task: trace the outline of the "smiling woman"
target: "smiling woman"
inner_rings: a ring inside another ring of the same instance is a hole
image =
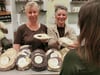
[[[61,5],[57,5],[59,6],[56,6],[55,11],[55,24],[51,26],[53,27],[48,27],[48,35],[52,37],[52,39],[50,39],[48,44],[50,47],[54,47],[55,48],[54,46],[56,46],[56,48],[63,48],[61,46],[63,45],[58,45],[61,43],[57,40],[62,37],[66,37],[72,40],[72,41],[76,41],[77,40],[75,31],[66,24],[65,22],[67,19],[67,14],[68,12],[66,7]],[[70,46],[74,46],[74,43],[70,45]]]
[[[43,33],[47,33],[47,27],[44,25],[39,23],[38,20],[39,12],[40,10],[38,4],[36,2],[30,1],[32,2],[28,2],[25,6],[25,13],[28,19],[28,21],[24,24],[19,27],[16,34],[13,47],[17,50],[19,51],[21,45],[31,45],[32,46],[32,50],[34,50],[38,48],[43,49],[44,51],[46,43],[43,42],[33,37],[35,34]]]
[[[56,6],[55,13],[56,23],[58,27],[64,27],[66,19],[67,19],[67,15],[68,11],[67,13],[67,8],[63,6]]]

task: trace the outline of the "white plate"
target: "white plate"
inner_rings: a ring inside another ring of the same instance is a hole
[[[40,40],[49,40],[51,37],[44,33],[40,34],[35,34],[33,37]]]

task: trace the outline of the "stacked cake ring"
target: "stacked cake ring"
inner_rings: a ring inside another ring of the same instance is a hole
[[[2,55],[1,53],[0,60],[0,71],[6,71],[10,70],[14,68],[17,55],[17,51],[15,49],[11,48],[7,49]]]
[[[48,59],[48,70],[51,71],[60,71],[62,63],[62,56],[60,52],[56,49],[49,49],[46,53],[46,55]]]
[[[28,45],[23,45],[25,46],[21,46],[20,51],[17,56],[16,65],[16,69],[22,71],[29,69],[31,66],[31,57],[30,59],[31,53],[30,46]]]
[[[32,64],[32,69],[36,71],[42,71],[47,69],[47,58],[44,51],[41,49],[37,49],[33,51],[31,56]]]

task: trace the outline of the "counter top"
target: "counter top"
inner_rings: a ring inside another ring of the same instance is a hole
[[[30,69],[31,70],[19,71],[15,70],[5,71],[0,71],[0,75],[59,75],[59,72],[51,72],[46,70],[44,71],[37,72]]]

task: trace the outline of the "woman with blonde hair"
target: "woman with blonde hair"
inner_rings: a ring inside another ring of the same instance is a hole
[[[37,39],[33,38],[34,35],[40,33],[47,33],[47,27],[44,25],[39,23],[38,20],[39,13],[40,9],[37,3],[33,1],[29,2],[25,5],[25,13],[28,19],[28,21],[24,24],[19,27],[16,34],[13,47],[18,51],[19,51],[21,45],[31,45],[32,46],[32,50],[34,50],[38,48],[43,49],[45,48],[45,43],[44,43]]]

